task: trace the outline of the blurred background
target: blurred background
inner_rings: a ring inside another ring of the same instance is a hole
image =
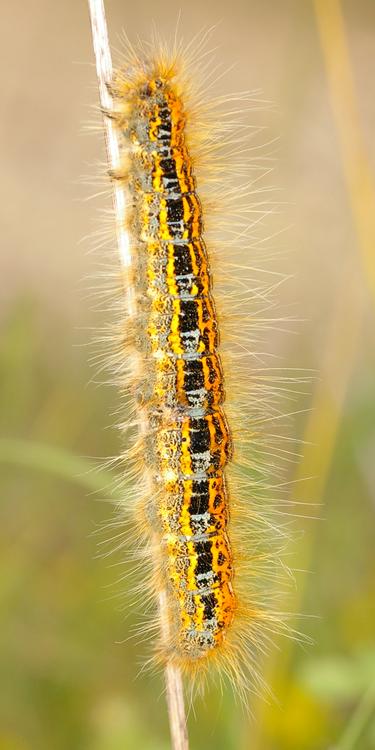
[[[162,750],[170,747],[161,677],[140,673],[144,650],[136,638],[128,639],[139,612],[127,610],[126,583],[115,583],[123,571],[121,552],[110,559],[98,556],[98,531],[111,517],[109,475],[89,470],[98,457],[117,455],[120,437],[110,426],[119,401],[115,390],[95,384],[87,345],[100,321],[87,294],[86,278],[96,270],[89,235],[98,228],[98,210],[109,207],[106,195],[87,201],[94,190],[81,180],[104,155],[102,138],[82,132],[97,98],[87,7],[85,1],[15,0],[2,7],[2,167],[1,194],[2,224],[1,283],[0,417],[1,527],[0,750]],[[182,7],[182,34],[186,38],[218,22],[214,37],[224,68],[236,64],[215,92],[260,88],[277,107],[262,116],[271,138],[279,136],[273,181],[282,186],[285,205],[283,244],[292,247],[284,271],[295,275],[280,292],[281,303],[292,301],[299,335],[279,335],[274,343],[285,365],[315,369],[319,375],[297,405],[295,435],[305,442],[303,462],[295,471],[297,489],[292,490],[293,499],[322,506],[305,512],[323,520],[297,520],[298,533],[288,562],[296,569],[296,585],[285,608],[308,616],[295,622],[314,642],[309,647],[283,641],[263,666],[276,701],[252,701],[253,720],[246,716],[230,695],[210,692],[189,717],[192,748],[196,750],[368,750],[375,747],[375,548],[374,525],[375,473],[375,360],[374,337],[375,278],[375,93],[375,5],[373,0],[207,0],[191,0]],[[165,36],[173,34],[179,9],[170,0],[160,3],[106,0],[109,28],[114,48],[124,27],[130,39],[149,37],[152,20]]]

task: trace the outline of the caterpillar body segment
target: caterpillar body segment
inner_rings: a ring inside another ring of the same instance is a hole
[[[168,657],[195,663],[205,659],[223,644],[234,619],[237,605],[234,590],[234,560],[228,532],[229,496],[225,473],[232,456],[231,431],[223,408],[225,397],[223,370],[219,350],[219,329],[213,296],[209,256],[204,239],[204,217],[198,194],[193,164],[185,133],[186,118],[182,98],[171,73],[158,69],[130,80],[121,74],[113,86],[115,109],[114,117],[125,156],[126,167],[114,176],[124,182],[131,207],[128,223],[134,266],[137,315],[135,340],[143,360],[142,375],[137,385],[138,405],[147,428],[144,440],[144,455],[152,487],[149,514],[153,521],[150,532],[157,541],[162,583],[166,587],[171,638]]]

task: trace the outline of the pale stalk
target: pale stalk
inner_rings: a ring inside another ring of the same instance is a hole
[[[113,110],[112,96],[108,87],[113,77],[113,69],[103,0],[88,0],[97,73],[101,106],[104,112]],[[174,664],[167,663],[165,670],[166,693],[170,728],[173,750],[188,750],[188,738],[181,672]],[[132,264],[131,249],[128,232],[126,226],[127,210],[125,193],[121,186],[118,182],[113,182],[113,197],[118,247],[123,274],[128,313],[130,320],[136,313],[134,289],[131,282],[131,270]],[[104,116],[104,128],[108,161],[110,169],[116,171],[120,165],[120,155],[117,134],[111,118]],[[169,640],[169,630],[168,611],[165,591],[161,591],[159,597],[159,604],[162,639],[166,644]],[[141,433],[147,429],[145,423],[141,428]]]

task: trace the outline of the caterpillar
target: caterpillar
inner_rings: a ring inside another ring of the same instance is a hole
[[[241,126],[237,106],[255,106],[250,94],[234,96],[233,110],[222,111],[223,98],[207,104],[205,93],[196,92],[185,69],[204,59],[204,34],[192,55],[190,45],[167,52],[162,43],[127,48],[126,58],[108,85],[114,105],[104,114],[111,119],[120,148],[119,166],[109,172],[113,181],[126,195],[128,208],[120,220],[127,233],[131,260],[122,271],[128,303],[126,317],[122,322],[116,367],[122,387],[130,396],[138,440],[125,457],[129,467],[132,453],[139,482],[135,516],[141,529],[142,565],[148,556],[149,566],[139,590],[150,591],[154,601],[161,592],[163,605],[155,624],[165,635],[154,647],[158,661],[176,664],[200,683],[213,666],[230,678],[241,694],[250,686],[257,691],[263,681],[256,667],[257,655],[266,649],[275,631],[288,632],[286,621],[275,608],[270,579],[280,580],[286,569],[280,555],[289,531],[287,525],[275,525],[274,492],[281,482],[280,463],[293,459],[293,451],[284,445],[276,427],[271,437],[263,435],[263,424],[281,419],[277,399],[278,390],[288,391],[290,381],[297,378],[269,370],[262,361],[249,372],[249,349],[262,331],[273,320],[262,316],[273,306],[269,295],[281,279],[272,269],[260,272],[255,263],[264,241],[256,236],[256,228],[270,210],[266,201],[254,197],[246,207],[243,203],[256,194],[259,177],[267,171],[245,155],[248,128]],[[218,274],[232,267],[240,272],[229,288],[230,314],[219,313]],[[231,357],[221,344],[221,331],[232,313]],[[216,208],[226,197],[232,207],[229,223],[223,225]],[[251,253],[253,263],[247,266],[237,260],[239,242]],[[250,167],[254,172],[249,181],[239,185],[237,180]],[[256,285],[248,287],[247,272],[257,275]],[[250,459],[244,455],[245,442],[250,442]],[[212,217],[215,207],[217,221],[213,231]],[[223,262],[223,247],[230,256]],[[254,349],[254,362],[261,357]]]
[[[234,617],[236,602],[233,590],[233,559],[227,531],[229,497],[225,477],[225,467],[231,457],[232,445],[230,430],[223,410],[224,386],[222,366],[218,352],[219,332],[211,285],[211,273],[203,232],[204,222],[191,158],[186,141],[185,126],[186,116],[174,73],[160,63],[132,81],[118,81],[114,88],[114,103],[118,105],[117,128],[128,159],[125,173],[119,172],[114,178],[126,182],[131,204],[129,229],[135,260],[135,287],[137,298],[136,339],[143,358],[143,372],[136,385],[139,407],[148,432],[145,442],[145,462],[156,500],[149,502],[150,525],[158,530],[168,598],[169,618],[173,626],[173,648],[179,657],[194,660],[206,658],[209,652],[221,645]]]

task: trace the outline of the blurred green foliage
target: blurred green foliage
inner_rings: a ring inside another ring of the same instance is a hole
[[[2,488],[1,599],[2,637],[0,643],[1,688],[0,709],[0,750],[51,749],[129,750],[134,747],[156,750],[169,747],[169,743],[161,678],[140,671],[145,648],[131,631],[141,611],[127,610],[126,584],[115,581],[125,574],[120,552],[108,558],[98,556],[101,528],[111,519],[112,509],[103,499],[112,479],[103,471],[93,471],[94,457],[114,454],[118,448],[116,433],[104,429],[116,404],[116,393],[89,383],[86,349],[71,347],[71,339],[62,332],[56,349],[57,319],[46,323],[39,308],[22,302],[11,311],[2,332],[0,408],[6,436],[0,443]],[[276,664],[283,659],[283,643],[275,664],[273,689],[278,701],[267,708],[261,728],[261,750],[343,750],[350,745],[340,743],[348,726],[364,713],[358,737],[350,747],[368,750],[375,747],[374,692],[367,693],[375,681],[375,651],[373,636],[375,590],[373,528],[373,513],[360,460],[372,435],[375,412],[375,383],[362,371],[355,396],[350,400],[343,420],[327,490],[323,521],[303,521],[306,536],[319,523],[310,574],[305,578],[304,612],[318,615],[298,624],[316,643],[305,648],[293,643],[286,675]],[[192,748],[227,750],[251,746],[252,724],[227,692],[223,696],[212,689],[189,717]],[[296,546],[305,544],[305,538],[299,537]]]

